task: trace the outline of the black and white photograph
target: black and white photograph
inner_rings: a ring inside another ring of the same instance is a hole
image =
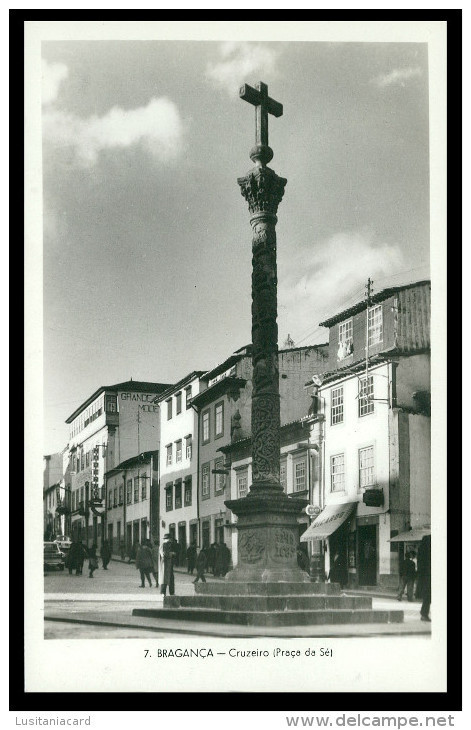
[[[446,256],[444,137],[446,79],[445,22],[295,23],[283,33],[282,24],[232,23],[150,23],[29,21],[25,27],[26,78],[26,192],[26,365],[39,364],[27,377],[25,395],[32,400],[25,436],[34,478],[26,486],[26,555],[31,583],[26,582],[26,692],[174,692],[203,691],[446,692],[446,503],[445,438],[439,426],[445,408]],[[59,658],[80,670],[65,672]]]

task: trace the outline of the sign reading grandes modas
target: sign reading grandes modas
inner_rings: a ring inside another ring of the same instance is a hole
[[[152,412],[157,413],[159,409],[157,403],[159,396],[155,394],[130,392],[123,392],[119,394],[122,401],[128,401],[137,402],[140,410],[147,412]]]

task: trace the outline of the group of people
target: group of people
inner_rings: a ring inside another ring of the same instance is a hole
[[[415,599],[422,599],[422,604],[420,612],[421,620],[429,622],[431,620],[429,615],[431,602],[431,536],[424,536],[418,548],[417,554],[412,550],[408,550],[399,568],[400,582],[397,598],[401,602],[405,590],[409,602],[414,600],[414,585],[415,587]]]
[[[197,581],[198,579],[198,563],[202,567],[204,562],[203,578],[205,571],[210,572],[216,577],[223,577],[228,573],[231,558],[231,554],[229,549],[225,543],[213,543],[210,547],[201,549],[198,553],[195,541],[188,548],[186,553],[187,559],[188,573],[192,575],[195,569],[197,570]]]
[[[93,574],[98,567],[97,545],[94,543],[91,547],[87,548],[80,539],[73,539],[71,545],[67,554],[65,563],[71,576],[74,570],[77,575],[82,575],[84,562],[88,557],[88,564],[89,578],[94,578]],[[108,541],[104,541],[100,554],[102,561],[103,569],[107,570],[111,557],[111,550]]]
[[[133,558],[141,579],[140,588],[145,588],[146,580],[149,586],[153,587],[152,576],[155,582],[155,587],[159,587],[159,575],[161,594],[166,595],[168,589],[170,596],[175,594],[175,583],[174,570],[179,552],[178,545],[172,535],[167,532],[164,536],[160,547],[149,539],[145,539],[140,543],[134,543],[132,552],[129,556],[129,563]],[[188,565],[188,573],[192,575],[196,568],[196,577],[193,583],[200,581],[206,582],[205,572],[211,572],[214,577],[224,577],[229,569],[231,554],[225,543],[214,543],[208,548],[197,549],[195,541],[187,549],[186,554]],[[89,577],[93,578],[94,571],[99,567],[98,562],[97,547],[95,543],[88,549],[81,540],[76,539],[72,542],[67,558],[67,566],[71,575],[74,569],[77,575],[82,575],[84,562],[88,558]],[[103,565],[103,569],[107,570],[111,559],[111,551],[108,541],[104,541],[100,554]]]

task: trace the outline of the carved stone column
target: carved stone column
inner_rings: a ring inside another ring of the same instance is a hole
[[[252,424],[252,492],[262,493],[269,489],[282,490],[279,479],[280,437],[280,410],[279,387],[277,306],[276,214],[287,180],[278,176],[269,167],[256,167],[245,176],[238,179],[242,194],[247,201],[251,215],[250,222],[253,230],[252,245],[252,344],[253,388],[251,420]]]
[[[310,578],[298,568],[296,551],[299,539],[297,517],[308,501],[286,497],[280,482],[280,413],[277,308],[276,215],[287,181],[265,165],[272,155],[270,148],[259,145],[250,151],[255,167],[237,181],[248,204],[252,229],[252,360],[253,367],[252,422],[252,484],[246,497],[225,502],[226,506],[238,516],[238,566],[226,576],[226,580],[238,582],[305,582]]]

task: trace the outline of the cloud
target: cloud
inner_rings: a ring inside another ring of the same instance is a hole
[[[178,156],[182,149],[183,124],[177,107],[171,100],[163,97],[151,99],[147,106],[126,110],[115,106],[102,117],[94,115],[84,119],[72,114],[53,108],[46,111],[43,117],[43,132],[45,141],[57,147],[70,148],[74,153],[76,162],[83,166],[93,165],[97,160],[100,151],[108,149],[122,149],[137,145],[143,145],[157,160],[168,161]]]
[[[384,87],[398,85],[405,87],[406,81],[412,78],[421,76],[423,72],[420,67],[406,67],[399,69],[395,69],[389,73],[380,75],[372,80],[373,83],[380,87]]]
[[[219,50],[220,60],[207,65],[206,77],[217,87],[225,91],[231,96],[237,96],[239,88],[242,84],[250,80],[254,83],[259,80],[261,76],[275,73],[275,64],[278,54],[273,48],[263,44],[255,44],[244,42],[228,42],[220,45]]]
[[[362,299],[368,276],[379,283],[374,286],[375,292],[385,287],[378,282],[406,268],[400,247],[376,241],[372,233],[365,232],[339,233],[315,245],[307,256],[304,251],[284,262],[279,268],[279,322],[280,342],[289,331],[296,343],[303,344],[308,332],[314,336],[308,341],[327,342],[327,332],[323,327],[316,331],[319,322]]]
[[[42,101],[43,105],[47,105],[55,101],[58,95],[61,82],[68,76],[68,69],[66,65],[61,63],[55,63],[49,64],[46,60],[42,59]]]

